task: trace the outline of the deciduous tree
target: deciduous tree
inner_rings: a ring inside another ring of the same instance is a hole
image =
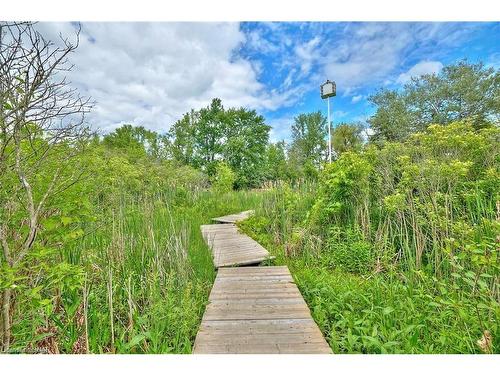
[[[3,351],[9,350],[11,337],[12,301],[15,296],[12,279],[21,271],[26,258],[34,248],[42,220],[54,215],[57,211],[48,209],[57,196],[74,184],[82,174],[82,168],[73,158],[82,150],[88,132],[84,122],[84,114],[90,109],[91,103],[68,85],[65,74],[71,67],[67,57],[78,47],[78,32],[75,42],[62,38],[58,46],[44,39],[35,29],[32,23],[0,23],[0,220],[0,245],[2,249],[1,264],[2,274],[9,276],[1,282],[2,303],[0,331]]]
[[[500,118],[500,72],[493,68],[487,68],[481,63],[474,64],[462,61],[446,67],[438,74],[428,74],[413,78],[401,91],[383,90],[369,98],[376,107],[376,113],[368,120],[374,132],[372,140],[376,141],[393,140],[404,140],[412,133],[425,130],[429,125],[435,123],[445,125],[455,121],[468,118],[476,130],[498,122]]]
[[[332,132],[332,147],[336,154],[339,155],[347,151],[357,151],[362,148],[363,140],[362,134],[363,128],[360,124],[350,124],[342,123],[335,127]]]

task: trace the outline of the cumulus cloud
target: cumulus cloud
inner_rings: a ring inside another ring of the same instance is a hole
[[[199,108],[208,104],[213,97],[220,97],[226,106],[246,106],[256,109],[274,109],[290,100],[292,93],[270,92],[258,81],[259,65],[237,56],[235,52],[247,39],[236,23],[83,23],[82,28],[80,46],[70,60],[76,65],[68,77],[83,95],[89,95],[98,103],[87,119],[94,126],[107,132],[123,123],[132,123],[163,132],[184,113],[193,108]],[[37,28],[49,40],[57,40],[60,32],[66,36],[75,36],[75,25],[68,23],[38,23]]]
[[[417,77],[423,75],[437,73],[443,68],[443,64],[438,61],[421,61],[410,68],[407,72],[403,73],[398,76],[397,82],[403,84],[411,80],[412,77]]]

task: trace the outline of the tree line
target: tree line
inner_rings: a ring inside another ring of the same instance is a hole
[[[209,178],[215,178],[218,163],[223,163],[234,172],[234,188],[250,188],[259,186],[266,181],[307,179],[315,179],[327,160],[328,125],[325,116],[320,112],[303,113],[296,116],[291,124],[291,134],[290,141],[271,142],[269,134],[271,128],[257,111],[244,108],[225,108],[221,100],[215,97],[208,106],[197,110],[193,109],[172,125],[166,134],[162,135],[142,128],[125,125],[104,137],[104,142],[109,145],[126,147],[132,153],[136,152],[190,166],[205,173]],[[375,109],[374,114],[364,123],[340,123],[331,129],[334,159],[347,151],[360,150],[368,144],[376,144],[380,146],[386,142],[404,141],[414,133],[425,130],[430,124],[446,124],[466,118],[471,121],[476,130],[498,124],[500,109],[500,76],[497,70],[485,67],[482,63],[475,64],[462,61],[444,68],[439,74],[429,74],[413,78],[400,90],[381,90],[368,98]]]

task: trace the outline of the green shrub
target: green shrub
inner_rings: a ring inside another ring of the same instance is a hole
[[[500,309],[498,288],[500,269],[498,251],[500,184],[499,128],[474,129],[466,120],[444,126],[434,125],[401,143],[385,143],[382,148],[371,145],[360,152],[346,152],[322,171],[317,188],[305,189],[301,186],[280,186],[266,196],[253,221],[260,222],[259,215],[270,219],[270,224],[246,226],[247,233],[260,240],[277,256],[276,262],[288,265],[317,322],[335,353],[500,353]],[[491,347],[479,346],[487,330],[491,336]]]
[[[370,147],[359,153],[349,152],[343,153],[338,160],[327,166],[322,173],[317,197],[309,216],[309,226],[320,236],[328,242],[330,234],[323,230],[333,224],[345,228],[351,228],[362,233],[361,239],[373,245],[374,257],[384,261],[387,268],[395,263],[405,269],[428,269],[436,275],[451,274],[453,267],[449,254],[462,252],[470,243],[471,235],[466,228],[474,228],[474,237],[489,237],[493,235],[491,222],[495,221],[500,188],[498,143],[500,136],[500,128],[488,128],[477,131],[466,121],[452,123],[446,126],[432,125],[424,132],[415,134],[403,143],[386,143],[382,148]],[[479,271],[479,267],[462,257],[461,264],[474,272]],[[453,250],[447,251],[447,245],[451,240]]]
[[[236,175],[230,167],[224,162],[220,162],[216,165],[215,174],[212,179],[212,190],[217,193],[221,194],[229,192],[233,190],[233,187],[236,180]]]
[[[337,234],[333,234],[332,232],[336,232],[334,228],[328,239],[327,245],[328,251],[323,255],[324,261],[326,260],[329,265],[334,267],[338,267],[346,271],[361,274],[371,271],[373,267],[372,245],[368,242],[361,239],[359,234],[353,231],[348,231],[342,238]]]

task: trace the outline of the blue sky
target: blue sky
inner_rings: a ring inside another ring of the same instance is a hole
[[[245,23],[240,27],[249,37],[239,54],[261,66],[259,79],[272,89],[281,90],[300,88],[295,101],[290,105],[284,105],[274,110],[262,111],[268,121],[274,126],[273,135],[275,139],[288,138],[290,124],[298,113],[320,110],[326,113],[326,102],[319,97],[319,85],[327,79],[337,81],[337,96],[332,101],[334,126],[340,122],[362,121],[374,112],[367,98],[381,88],[399,89],[412,75],[437,72],[444,66],[463,59],[473,62],[482,61],[497,68],[500,64],[500,23],[289,23],[270,25],[263,23]]]
[[[428,73],[439,72],[442,67],[463,59],[473,62],[482,61],[488,66],[500,67],[500,23],[339,23],[267,23],[186,23],[82,22],[80,46],[71,59],[75,66],[69,77],[72,83],[82,94],[91,96],[97,104],[88,118],[90,125],[104,133],[128,122],[163,133],[187,111],[208,105],[213,97],[220,97],[226,106],[243,106],[260,112],[272,127],[271,137],[273,141],[289,138],[293,118],[300,113],[322,110],[326,115],[326,103],[319,98],[319,87],[327,78],[337,82],[337,95],[332,102],[334,123],[365,120],[373,111],[366,98],[381,88],[399,88],[413,76]],[[60,32],[67,37],[73,35],[78,24],[63,22],[59,23],[41,23],[36,26],[48,39],[57,40]]]

